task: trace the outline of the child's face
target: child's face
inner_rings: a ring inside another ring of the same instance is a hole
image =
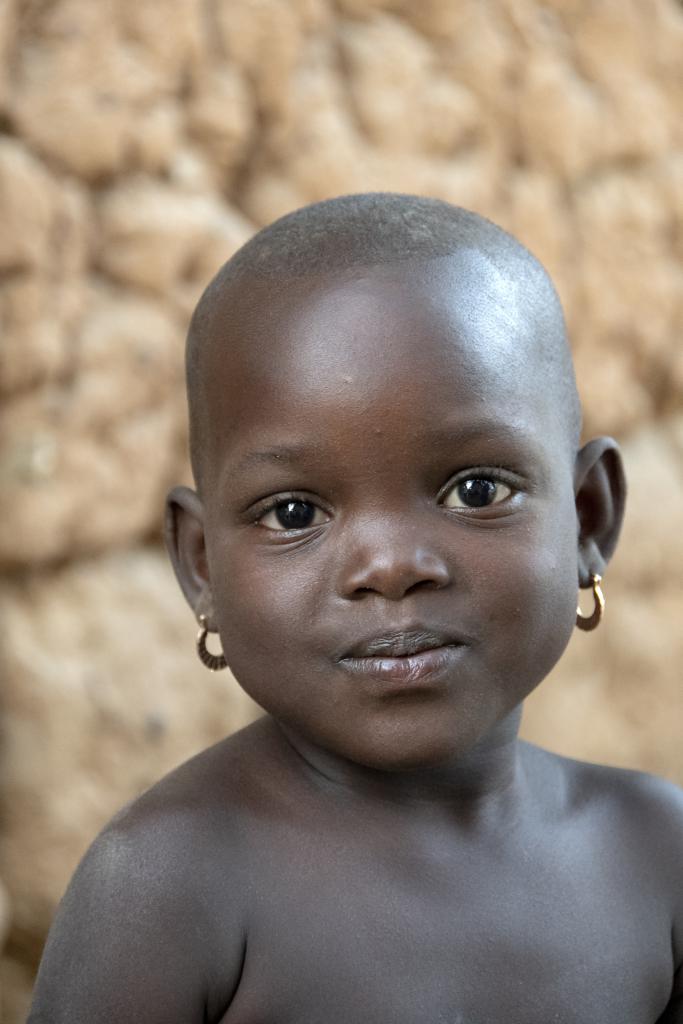
[[[577,587],[577,522],[573,491],[574,453],[566,421],[557,411],[558,390],[537,355],[540,339],[522,289],[505,279],[480,254],[464,252],[453,258],[356,270],[350,274],[289,283],[276,294],[252,289],[229,355],[213,356],[208,387],[210,434],[206,455],[205,534],[215,621],[229,665],[248,694],[305,739],[359,763],[385,769],[439,764],[496,735],[496,728],[546,674],[566,645],[574,623]],[[383,635],[433,633],[446,650],[402,665],[344,659],[355,648]]]

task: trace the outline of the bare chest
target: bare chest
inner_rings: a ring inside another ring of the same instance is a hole
[[[537,857],[499,858],[489,852],[457,851],[451,856],[357,856],[352,849],[321,850],[301,846],[264,877],[256,895],[241,980],[223,1024],[345,1024],[372,1021],[376,1024],[585,1024],[655,1024],[667,1003],[672,971],[669,926],[662,908],[644,892],[622,889],[627,880],[618,866],[557,856],[550,864]]]

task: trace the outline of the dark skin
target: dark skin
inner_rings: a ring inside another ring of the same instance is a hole
[[[264,718],[179,768],[119,815],[97,840],[74,878],[48,942],[29,1022],[67,1023],[384,1024],[681,1024],[683,794],[659,779],[563,759],[517,740],[522,702],[558,660],[574,627],[577,587],[603,571],[614,549],[623,511],[623,474],[616,444],[602,437],[578,450],[539,351],[538,325],[522,289],[480,264],[476,254],[459,258],[371,268],[250,289],[248,300],[230,294],[231,334],[214,340],[206,385],[211,427],[203,454],[201,496],[182,487],[169,496],[168,541],[179,581],[196,614],[206,614],[240,683],[268,713]],[[386,633],[399,636],[426,630],[443,639],[440,654],[351,656],[352,649]]]

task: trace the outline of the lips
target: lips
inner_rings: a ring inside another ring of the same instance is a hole
[[[354,645],[342,656],[342,660],[352,658],[397,658],[408,657],[426,651],[443,647],[462,646],[465,642],[463,638],[452,632],[422,628],[407,630],[396,630],[361,640]]]
[[[352,645],[339,661],[340,668],[360,681],[367,691],[382,700],[397,694],[405,697],[412,694],[440,693],[445,682],[458,670],[467,649],[467,639],[451,631],[422,627],[396,630],[365,638]]]

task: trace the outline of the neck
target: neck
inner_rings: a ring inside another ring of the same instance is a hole
[[[467,752],[437,765],[394,771],[367,767],[319,746],[282,723],[276,723],[304,769],[318,779],[344,788],[360,797],[393,802],[402,805],[437,805],[465,821],[505,815],[517,805],[523,776],[519,755],[520,746],[517,735],[521,718],[521,705],[498,723]]]

